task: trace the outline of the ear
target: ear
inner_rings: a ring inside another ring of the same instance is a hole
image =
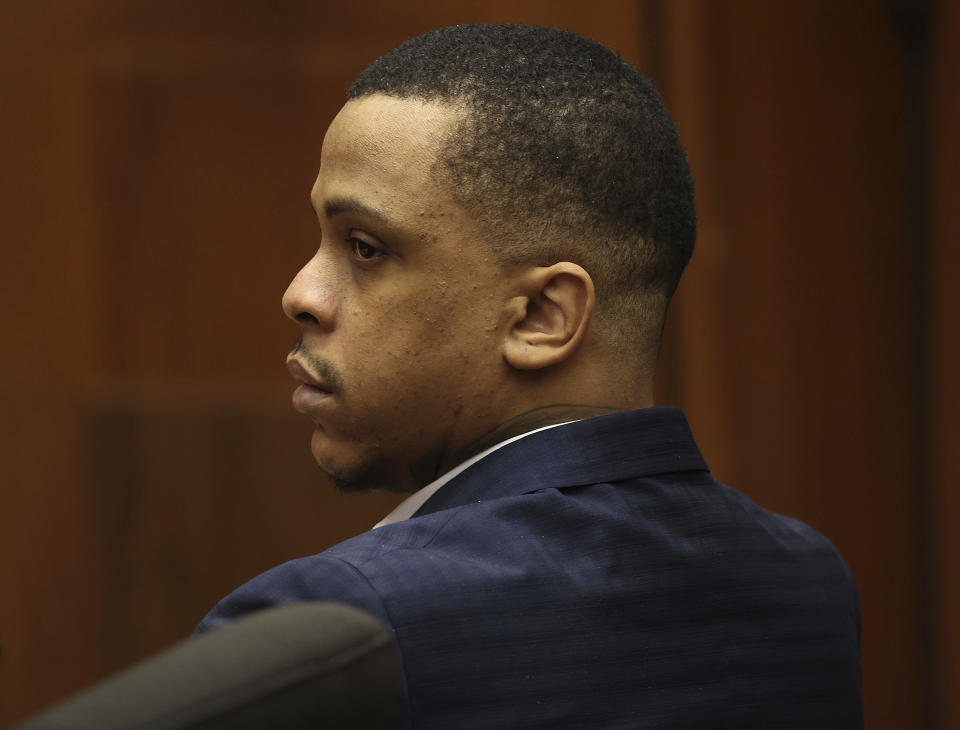
[[[519,370],[532,370],[547,367],[566,360],[572,356],[581,344],[589,327],[595,306],[595,292],[591,277],[581,266],[568,262],[560,262],[548,267],[537,267],[529,270],[522,275],[520,282],[523,293],[512,301],[516,304],[515,317],[505,341],[504,356],[508,364]]]

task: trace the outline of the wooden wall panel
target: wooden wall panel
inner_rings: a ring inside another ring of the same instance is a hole
[[[841,549],[859,585],[864,613],[863,653],[868,727],[917,728],[922,721],[921,683],[928,676],[921,661],[919,625],[925,618],[918,601],[919,559],[915,528],[918,507],[917,454],[913,400],[917,395],[914,365],[913,251],[908,229],[904,58],[887,6],[876,2],[767,3],[749,1],[665,3],[666,90],[693,163],[701,221],[699,247],[676,300],[662,368],[675,369],[666,390],[684,406],[716,475],[769,508],[799,517],[821,530]]]
[[[83,15],[66,6],[57,14],[36,3],[0,3],[0,161],[0,413],[0,725],[97,677],[96,638],[98,572],[89,504],[80,486],[75,417],[76,390],[97,361],[100,330],[90,297],[96,286],[96,261],[90,254],[92,238],[82,114],[73,60],[78,48],[72,25]]]
[[[935,522],[937,551],[934,568],[938,644],[936,658],[940,672],[939,695],[943,703],[941,722],[943,728],[960,728],[960,626],[957,621],[960,610],[960,488],[960,380],[960,338],[957,334],[960,317],[960,142],[960,97],[956,70],[960,67],[960,3],[940,2],[934,32],[932,95],[933,229],[933,251],[930,281],[934,289],[932,317],[935,341],[935,380],[933,385],[935,425]]]

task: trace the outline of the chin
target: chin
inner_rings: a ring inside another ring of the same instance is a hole
[[[372,471],[357,473],[331,472],[321,465],[331,479],[336,489],[342,493],[349,494],[379,492],[404,493],[411,493],[417,490],[417,486],[408,486],[395,478]]]
[[[364,454],[362,448],[348,451],[335,448],[326,435],[315,430],[311,444],[311,450],[317,464],[331,479],[335,487],[342,493],[361,493],[379,491],[404,493],[416,491],[417,487],[408,474],[404,477],[391,470],[387,469],[380,459],[373,458],[373,454]]]

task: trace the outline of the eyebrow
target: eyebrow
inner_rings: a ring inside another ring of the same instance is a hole
[[[352,213],[361,215],[375,220],[385,224],[390,222],[387,216],[379,210],[364,204],[354,198],[344,197],[339,198],[333,198],[326,201],[323,206],[324,211],[326,218],[332,218],[345,213]],[[315,215],[318,215],[317,210],[312,198],[310,198],[310,203]]]

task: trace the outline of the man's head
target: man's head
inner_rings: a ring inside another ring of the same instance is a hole
[[[313,453],[323,468],[345,484],[413,489],[453,464],[485,433],[523,411],[560,403],[581,403],[622,408],[645,404],[666,306],[692,250],[695,229],[690,177],[676,133],[655,91],[638,73],[601,46],[563,31],[515,26],[457,26],[416,38],[372,64],[350,88],[350,99],[327,131],[312,199],[320,221],[322,240],[316,255],[295,278],[283,299],[286,312],[301,324],[302,337],[290,358],[292,371],[308,384],[298,389],[294,404],[316,422]]]
[[[655,88],[632,67],[599,44],[566,31],[531,26],[469,25],[440,29],[409,41],[370,65],[348,89],[351,100],[375,94],[418,99],[449,105],[465,112],[436,165],[436,172],[463,206],[486,227],[487,244],[500,260],[511,263],[573,261],[586,267],[597,289],[599,320],[624,333],[628,351],[649,350],[659,336],[659,324],[695,243],[695,216],[689,167],[674,127]]]

